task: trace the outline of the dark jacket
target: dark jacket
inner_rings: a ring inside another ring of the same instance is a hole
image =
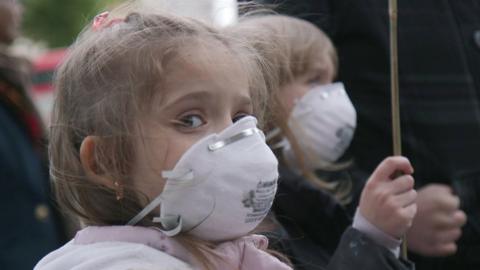
[[[0,187],[0,212],[2,216],[0,224],[0,269],[8,270],[31,269],[45,255],[60,246],[63,234],[51,202],[48,173],[44,156],[42,152],[41,125],[31,103],[27,98],[25,91],[22,87],[22,76],[17,72],[14,59],[5,54],[0,54]]]
[[[320,190],[312,185],[302,177],[295,174],[281,165],[279,170],[280,174],[279,183],[277,194],[273,207],[276,218],[282,226],[283,230],[278,230],[276,237],[272,237],[272,244],[289,256],[296,269],[308,270],[325,269],[323,270],[378,269],[414,269],[413,264],[395,258],[389,250],[375,243],[362,233],[350,227],[351,219],[345,208],[341,205],[330,195]]]
[[[461,200],[461,206],[468,216],[468,221],[464,228],[457,255],[446,258],[429,259],[420,257],[414,258],[419,269],[480,269],[480,200],[478,196],[480,189],[480,170],[478,156],[480,149],[480,3],[476,0],[418,0],[414,1],[399,1],[399,58],[401,118],[403,153],[414,164],[417,187],[421,187],[429,183],[443,183],[453,186]],[[358,114],[358,126],[350,150],[359,168],[367,174],[373,170],[381,160],[392,153],[390,102],[389,42],[387,1],[358,0],[281,0],[280,12],[301,17],[315,23],[327,32],[333,40],[339,55],[339,80],[344,82]]]
[[[280,166],[279,170],[280,176],[278,186],[277,194],[274,202],[273,209],[277,219],[283,226],[293,239],[300,239],[305,238],[314,239],[315,244],[320,246],[331,256],[336,248],[343,233],[352,224],[352,218],[343,206],[331,195],[315,187],[303,177],[296,174],[284,166]]]

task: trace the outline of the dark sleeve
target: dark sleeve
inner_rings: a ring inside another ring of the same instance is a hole
[[[392,253],[392,252],[381,246],[379,246],[362,233],[352,228],[348,228],[344,233],[337,249],[333,255],[326,269],[327,270],[365,269],[374,270],[399,270],[416,269],[413,263],[396,258]]]
[[[322,246],[314,242],[311,238],[290,236],[284,227],[275,222],[275,229],[262,233],[269,238],[269,248],[278,251],[289,259],[291,264],[293,264],[295,270],[324,270],[330,259],[331,254],[325,250]]]
[[[351,220],[350,216],[346,210],[335,198],[323,191],[313,186],[305,179],[301,176],[297,175],[286,168],[281,166],[279,169],[280,176],[277,194],[273,207],[276,217],[285,228],[291,237],[296,239],[307,238],[315,244],[323,247],[329,254],[333,253],[337,246],[338,242],[346,228],[351,224]]]

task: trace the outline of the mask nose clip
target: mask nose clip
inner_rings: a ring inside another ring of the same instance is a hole
[[[232,136],[222,140],[220,140],[208,145],[208,147],[209,151],[213,152],[218,150],[228,145],[236,142],[240,140],[253,135],[262,132],[257,128],[250,128],[242,131]]]

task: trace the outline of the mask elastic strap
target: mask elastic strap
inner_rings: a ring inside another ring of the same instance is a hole
[[[283,149],[287,147],[289,144],[288,140],[285,138],[284,137],[281,141],[272,145],[270,145],[270,148],[273,150],[279,149]]]
[[[178,215],[169,215],[171,216],[161,217],[155,217],[153,220],[154,223],[161,223],[164,229],[160,229],[165,235],[170,236],[168,237],[174,236],[181,232],[182,226],[182,218]]]
[[[182,226],[182,218],[178,215],[172,215],[164,217],[155,217],[153,220],[154,223],[161,223],[164,229],[160,228],[158,229],[166,235],[170,237],[176,235],[181,232]],[[137,223],[147,215],[161,203],[161,197],[159,196],[149,204],[138,214],[127,223],[127,225],[134,225]]]
[[[166,179],[191,181],[194,177],[193,171],[191,170],[186,170],[182,171],[162,171],[162,177]]]
[[[158,206],[161,204],[162,200],[161,194],[152,201],[141,211],[126,224],[129,225],[134,225],[140,221],[141,220]]]
[[[182,227],[182,218],[178,215],[171,215],[164,217],[155,217],[152,221],[155,223],[161,223],[165,229],[159,229],[168,236],[173,236],[177,234],[181,231]],[[160,194],[141,211],[133,218],[126,225],[134,225],[144,218],[147,215],[162,203],[162,197]],[[193,171],[189,170],[187,171],[178,172],[172,171],[163,171],[161,176],[167,179],[190,180],[194,179]]]
[[[266,140],[267,142],[281,134],[281,132],[280,128],[276,127],[275,127],[266,134]]]

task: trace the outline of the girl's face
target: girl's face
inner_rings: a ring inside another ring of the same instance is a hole
[[[161,172],[165,170],[171,170],[186,150],[200,139],[213,133],[218,133],[246,115],[251,115],[253,110],[249,92],[248,77],[234,56],[221,44],[215,44],[215,50],[201,50],[191,47],[183,51],[183,57],[177,57],[169,62],[159,94],[159,101],[154,103],[152,113],[141,118],[141,135],[135,144],[136,155],[133,170],[133,182],[135,187],[152,199],[160,194],[166,181],[161,176]]]
[[[335,76],[335,71],[334,64],[331,58],[325,55],[325,53],[319,54],[312,61],[318,65],[313,65],[305,74],[297,77],[290,83],[281,88],[279,92],[279,97],[281,105],[288,115],[292,112],[297,100],[301,99],[314,85],[322,85],[332,83]]]

